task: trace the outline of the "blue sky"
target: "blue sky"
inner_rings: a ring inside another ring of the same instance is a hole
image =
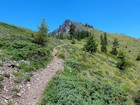
[[[42,19],[42,18],[46,18],[50,31],[51,31],[57,28],[63,23],[65,19],[69,19],[75,21],[91,24],[92,25],[96,28],[107,32],[118,33],[122,33],[133,36],[133,37],[140,38],[140,0],[0,0],[0,21],[24,27],[29,28],[33,30],[37,30],[37,25],[38,27],[40,23]]]

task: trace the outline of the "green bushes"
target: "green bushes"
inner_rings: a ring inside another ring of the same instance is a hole
[[[1,81],[0,83],[0,88],[1,90],[4,86]]]
[[[43,46],[46,45],[48,40],[47,41],[47,37],[46,34],[40,32],[36,32],[38,33],[35,33],[34,40],[34,42],[38,44]]]
[[[0,81],[3,81],[4,80],[4,76],[1,76],[0,74]]]
[[[67,60],[66,60],[65,64],[70,67],[72,71],[79,72],[87,68],[86,67],[83,63],[82,63],[74,59],[69,59]]]
[[[29,68],[33,69],[37,69],[44,66],[47,60],[48,61],[50,58],[50,51],[47,49],[35,44],[28,42],[26,42],[22,41],[18,42],[19,43],[21,44],[17,44],[17,42],[18,41],[14,41],[13,43],[8,50],[9,50],[8,54],[12,56],[12,59],[17,60],[23,60],[28,61],[31,63],[28,65],[26,63],[26,68],[24,69],[27,69],[27,66],[30,66]],[[32,67],[33,65],[34,67],[34,68]]]
[[[119,70],[124,70],[131,66],[132,64],[128,61],[127,60],[125,54],[123,52],[119,52],[118,56],[119,60],[117,63],[117,68],[121,69]]]
[[[140,61],[140,54],[139,54],[136,59],[138,61]]]
[[[115,84],[103,83],[98,80],[94,81],[85,79],[86,78],[78,79],[75,75],[71,76],[70,73],[62,74],[57,77],[51,82],[50,83],[46,91],[45,92],[45,96],[44,96],[40,105],[78,105],[121,105],[128,104],[127,102],[129,99],[128,95],[126,94],[116,85]]]
[[[10,38],[8,39],[1,39],[0,41],[0,45],[5,51],[5,53],[10,59],[18,61],[25,60],[23,61],[28,62],[28,64],[23,62],[19,67],[21,69],[25,69],[23,70],[30,71],[35,70],[45,66],[45,65],[51,58],[50,50],[48,48],[44,47],[43,47],[40,45],[33,43],[31,40],[17,39],[14,40],[14,38],[11,42]]]
[[[75,42],[75,39],[72,39],[71,44],[75,44],[76,40]]]
[[[93,53],[97,52],[98,43],[97,45],[95,37],[96,36],[92,35],[88,38],[88,40],[83,49],[88,52]]]
[[[140,105],[140,91],[139,89],[138,93],[134,98],[134,99],[137,104],[138,105]]]

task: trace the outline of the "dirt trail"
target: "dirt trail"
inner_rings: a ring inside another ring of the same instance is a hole
[[[48,83],[52,78],[53,77],[54,77],[57,71],[62,70],[62,71],[64,70],[63,61],[61,59],[57,58],[58,51],[55,49],[54,48],[52,55],[53,55],[53,59],[51,63],[47,66],[48,67],[44,69],[35,73],[31,79],[31,82],[29,83],[23,88],[25,90],[22,90],[23,92],[20,98],[17,99],[17,105],[37,105],[37,104],[39,101],[40,100],[45,88],[46,88],[46,86]]]

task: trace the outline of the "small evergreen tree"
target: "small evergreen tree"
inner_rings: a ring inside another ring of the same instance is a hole
[[[104,34],[104,38],[101,34],[100,40],[101,42],[101,50],[102,52],[106,52],[107,54],[107,38]]]
[[[104,36],[104,40],[107,47],[108,44],[107,33],[105,31]]]
[[[46,23],[46,19],[43,19],[39,27],[39,32],[44,33],[42,34],[47,34],[48,32],[48,27]]]
[[[85,46],[84,45],[84,50],[88,52],[93,53],[97,52],[97,48],[98,44],[96,44],[95,36],[94,35],[90,35],[92,36],[89,36],[88,40]]]
[[[124,70],[132,65],[126,60],[126,56],[125,56],[124,52],[119,52],[118,56],[119,60],[117,63],[117,68],[121,69],[119,70]]]
[[[38,32],[35,33],[33,39],[34,37],[34,42],[43,46],[47,44],[48,39],[47,39],[46,35],[48,32],[48,26],[46,24],[45,19],[43,19],[39,27],[39,28]]]
[[[111,52],[109,52],[113,55],[117,55],[118,54],[118,50],[117,49],[119,46],[118,39],[116,37],[113,42],[113,46]]]
[[[48,41],[46,35],[40,32],[36,32],[34,38],[34,42],[38,44],[43,46],[46,45],[47,41]]]
[[[75,25],[72,23],[71,23],[69,33],[70,35],[70,39],[74,38],[75,30]]]

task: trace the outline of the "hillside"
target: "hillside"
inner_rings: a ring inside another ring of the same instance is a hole
[[[22,36],[23,37],[28,36],[32,36],[30,35],[34,32],[33,31],[25,28],[15,26],[10,24],[5,24],[7,23],[0,22],[0,34],[1,38],[4,34],[4,36],[15,36],[13,35],[18,36]]]
[[[105,105],[140,105],[140,61],[135,60],[140,52],[140,40],[135,38],[120,34],[107,33],[108,44],[107,48],[109,52],[105,53],[101,52],[100,36],[106,33],[97,29],[87,24],[83,24],[79,22],[75,22],[70,20],[66,20],[60,27],[52,32],[52,36],[46,36],[47,40],[47,45],[41,45],[35,42],[35,35],[39,35],[36,32],[28,29],[15,26],[4,23],[0,23],[0,105],[15,105],[20,105],[25,103],[28,105],[31,103],[35,103],[35,104],[39,101],[38,105]],[[120,51],[118,52],[123,51],[126,56],[128,63],[127,67],[122,70],[118,68],[118,63],[120,60],[117,56],[110,54],[111,49],[114,38],[117,38],[119,43],[119,48],[116,48]],[[88,40],[91,35],[94,35],[98,46],[96,53],[91,53],[84,50],[83,49]],[[79,40],[75,38],[70,39],[69,31],[71,26],[72,23],[76,30],[75,34],[83,37]],[[87,34],[88,32],[88,36],[83,36]],[[52,52],[54,53],[52,57]],[[45,86],[47,88],[44,90]],[[40,99],[41,95],[43,97]],[[44,94],[41,93],[44,91]]]
[[[127,36],[123,34],[118,34],[110,33],[106,32],[107,33],[109,45],[111,45],[111,44],[115,37],[116,38],[117,38],[120,44],[119,48],[120,50],[125,52],[128,57],[132,60],[135,60],[137,56],[140,51],[140,40],[137,39],[129,36]],[[73,24],[74,24],[74,25],[77,31],[78,30],[83,30],[88,31],[95,35],[99,43],[100,43],[100,36],[104,34],[105,32],[97,29],[92,26],[88,25],[90,26],[86,26],[86,24],[83,24],[79,22],[74,22],[70,20],[66,20],[61,26],[60,24],[60,27],[52,32],[52,33],[54,36],[58,36],[60,34],[64,34],[62,35],[67,36],[69,35],[70,25]],[[111,49],[111,46],[109,46],[109,49]]]
[[[40,105],[43,105],[47,103],[47,105],[52,105],[50,104],[57,105],[63,105],[61,104],[69,105],[73,104],[76,105],[78,104],[83,105],[138,105],[134,102],[137,100],[139,96],[140,78],[139,79],[140,71],[140,67],[137,72],[136,69],[135,71],[136,67],[132,66],[123,71],[120,70],[116,67],[118,60],[117,58],[108,54],[101,53],[99,52],[95,54],[91,54],[84,51],[82,49],[84,41],[76,41],[76,44],[71,44],[71,40],[63,40],[63,46],[59,47],[58,46],[59,53],[59,57],[64,60],[65,66],[65,70],[63,73],[59,73],[50,83],[47,87],[41,102]]]
[[[63,73],[59,73],[50,83],[45,90],[44,95],[40,104],[41,105],[47,104],[48,105],[60,105],[64,104],[69,105],[73,104],[76,105],[80,104],[81,105],[139,105],[140,93],[139,94],[140,80],[139,76],[140,74],[140,70],[139,61],[135,61],[137,56],[140,51],[140,41],[137,39],[121,34],[117,34],[107,33],[108,41],[108,54],[100,52],[100,35],[104,35],[104,32],[96,29],[92,27],[87,27],[83,24],[66,20],[58,29],[53,32],[53,35],[56,36],[59,40],[61,39],[63,43],[61,47],[58,47],[59,53],[59,57],[64,60],[65,64],[65,70]],[[86,43],[87,37],[79,41],[75,39],[75,44],[71,44],[73,41],[66,39],[68,38],[64,36],[69,36],[70,24],[74,24],[77,30],[85,30],[90,32],[95,35],[98,45],[98,49],[97,53],[91,54],[87,52],[83,51],[83,48]],[[119,44],[119,51],[123,51],[126,55],[127,60],[129,60],[131,66],[122,71],[117,66],[117,62],[120,60],[116,56],[112,56],[109,52],[111,51],[112,45],[112,41],[117,37]],[[64,37],[57,37],[61,33]]]
[[[46,67],[46,66],[50,61],[52,57],[51,55],[51,51],[53,48],[53,44],[49,45],[49,47],[38,45],[40,44],[35,43],[34,39],[35,40],[33,35],[36,35],[34,31],[28,29],[15,26],[4,23],[0,23],[0,105],[6,105],[11,104],[9,105],[16,103],[14,102],[15,98],[19,97],[23,94],[21,91],[25,84],[27,85],[28,82],[30,82],[34,72],[42,68]]]

